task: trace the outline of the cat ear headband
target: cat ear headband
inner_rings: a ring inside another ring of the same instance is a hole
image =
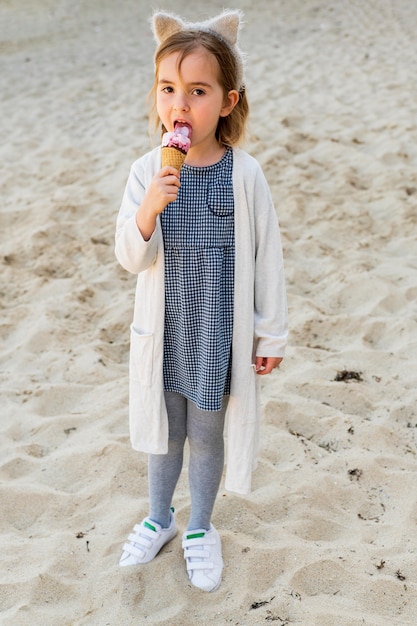
[[[167,38],[176,33],[186,30],[201,31],[209,33],[215,36],[228,46],[236,62],[237,76],[237,88],[239,92],[244,88],[243,75],[244,58],[242,53],[237,44],[239,31],[243,14],[240,10],[225,10],[219,15],[203,22],[196,23],[186,22],[181,18],[173,14],[165,12],[155,12],[152,19],[152,27],[153,33],[158,45],[164,42]]]

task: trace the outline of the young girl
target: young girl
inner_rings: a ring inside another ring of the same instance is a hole
[[[256,462],[259,421],[259,376],[269,374],[282,361],[287,337],[287,313],[281,245],[276,215],[267,182],[256,160],[235,146],[243,136],[248,110],[243,77],[243,61],[237,42],[241,12],[229,10],[206,22],[192,25],[168,13],[153,14],[153,31],[159,45],[156,52],[154,93],[156,114],[163,131],[173,131],[177,124],[187,127],[192,141],[181,173],[171,166],[161,167],[161,147],[156,148],[133,163],[117,221],[116,256],[122,267],[138,276],[131,339],[130,368],[130,432],[133,449],[149,453],[150,514],[130,533],[119,564],[123,566],[148,563],[177,533],[171,500],[182,468],[185,439],[189,444],[189,477],[191,513],[182,543],[190,583],[206,591],[214,591],[220,584],[223,565],[220,536],[210,521],[224,466],[224,424],[227,411],[227,450],[225,488],[244,495],[251,490],[251,474]]]

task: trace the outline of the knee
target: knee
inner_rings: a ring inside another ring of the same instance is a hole
[[[168,448],[169,454],[176,454],[180,453],[182,454],[184,447],[185,441],[185,437],[170,437],[168,443]]]
[[[210,455],[216,456],[224,450],[224,443],[223,434],[211,432],[212,433],[207,433],[198,435],[188,436],[189,445],[191,453],[195,452],[199,454]]]

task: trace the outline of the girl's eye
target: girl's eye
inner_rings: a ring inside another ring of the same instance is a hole
[[[167,86],[162,89],[162,92],[167,93],[173,93],[174,90],[173,89],[171,86]]]
[[[194,95],[200,96],[205,95],[205,91],[204,90],[200,88],[196,88],[195,90],[194,88],[193,94],[196,94]]]

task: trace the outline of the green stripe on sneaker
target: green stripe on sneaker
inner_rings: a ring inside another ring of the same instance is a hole
[[[193,539],[200,538],[204,537],[206,533],[204,532],[199,532],[201,533],[196,533],[187,535],[187,539]]]
[[[145,521],[144,524],[144,526],[150,529],[155,532],[156,532],[156,528],[151,524],[149,522]]]

